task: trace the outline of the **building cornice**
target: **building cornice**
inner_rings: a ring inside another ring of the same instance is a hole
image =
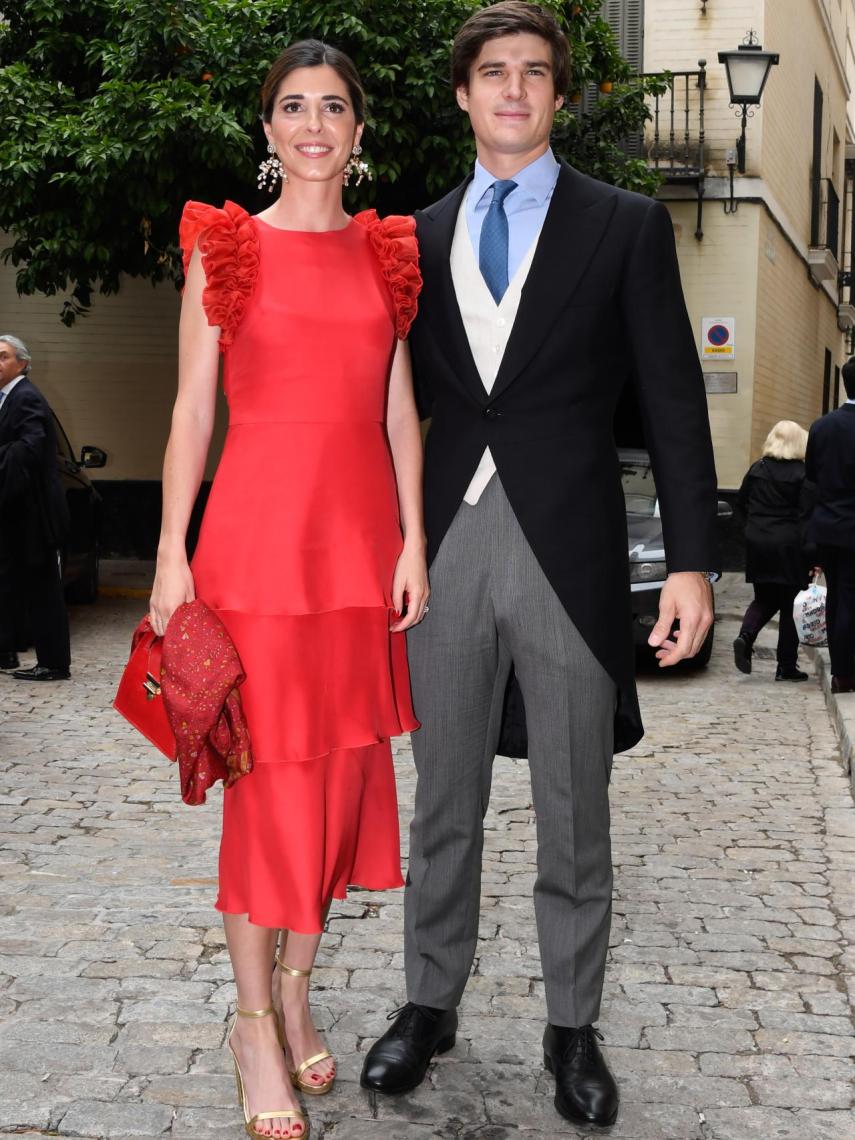
[[[768,185],[763,179],[752,177],[736,177],[734,181],[734,197],[739,204],[752,203],[762,206],[781,234],[809,272],[808,245],[801,238]],[[727,177],[706,177],[704,195],[704,204],[730,200],[730,183]],[[696,201],[696,192],[690,187],[664,185],[655,196],[662,201]],[[825,294],[836,310],[839,302],[837,282],[823,281],[815,287]]]
[[[813,0],[820,13],[821,19],[831,50],[834,61],[848,101],[851,93],[846,72],[845,62],[835,39],[832,24],[824,0]]]

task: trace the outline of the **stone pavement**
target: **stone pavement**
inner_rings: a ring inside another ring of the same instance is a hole
[[[601,1029],[623,1092],[619,1121],[607,1134],[615,1140],[836,1140],[855,1135],[852,1115],[855,815],[822,692],[814,679],[800,686],[774,684],[772,650],[761,650],[750,678],[733,672],[728,650],[744,600],[744,587],[730,581],[719,594],[718,644],[710,670],[697,675],[647,674],[640,683],[648,735],[639,747],[616,758],[612,790],[617,878],[611,957]],[[174,771],[108,708],[141,601],[111,599],[73,612],[74,681],[32,687],[0,676],[0,748],[5,779],[0,814],[0,1131],[24,1136],[236,1138],[244,1133],[223,1043],[234,992],[213,899],[219,795],[194,810],[179,803]],[[476,968],[462,1006],[459,1045],[433,1066],[427,1085],[408,1097],[375,1100],[357,1087],[362,1054],[403,996],[400,893],[355,893],[334,908],[315,979],[316,1017],[338,1059],[341,1078],[332,1096],[308,1102],[314,1140],[533,1140],[590,1135],[554,1115],[552,1081],[541,1069],[543,999],[530,892],[534,876],[535,841],[526,764],[499,760],[488,818],[481,935]],[[407,743],[396,746],[403,820],[409,813],[413,781]]]

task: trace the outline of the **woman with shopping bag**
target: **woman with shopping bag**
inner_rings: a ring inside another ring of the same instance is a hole
[[[811,506],[811,486],[806,482],[804,460],[808,433],[794,421],[780,421],[771,430],[764,444],[762,458],[750,467],[741,485],[738,500],[746,518],[746,580],[754,585],[754,598],[745,613],[739,634],[733,644],[735,666],[741,673],[751,674],[754,642],[763,627],[778,613],[777,667],[775,681],[807,681],[808,674],[797,667],[798,638],[793,616],[793,604],[797,593],[808,585],[811,575],[811,561],[804,543],[804,523]]]

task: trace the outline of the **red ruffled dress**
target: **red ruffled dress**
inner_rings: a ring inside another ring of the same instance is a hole
[[[331,897],[345,898],[348,883],[375,890],[401,886],[399,834],[390,738],[417,727],[411,703],[404,634],[391,634],[393,574],[402,546],[394,472],[385,426],[388,383],[395,342],[409,333],[421,283],[413,219],[361,213],[340,231],[306,232],[278,229],[229,202],[221,209],[190,201],[185,208],[179,234],[186,265],[198,244],[207,280],[203,301],[209,324],[220,326],[229,430],[203,520],[192,568],[198,596],[221,617],[238,651],[247,676],[241,692],[252,743],[255,769],[225,792],[217,909],[248,916],[252,923],[310,933],[323,929],[323,909]]]

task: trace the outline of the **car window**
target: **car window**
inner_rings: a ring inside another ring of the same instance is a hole
[[[657,494],[650,463],[621,460],[621,478],[627,513],[651,517],[658,517]]]
[[[52,412],[57,444],[57,453],[59,457],[72,463],[76,463],[76,459],[70,443],[55,413]]]

